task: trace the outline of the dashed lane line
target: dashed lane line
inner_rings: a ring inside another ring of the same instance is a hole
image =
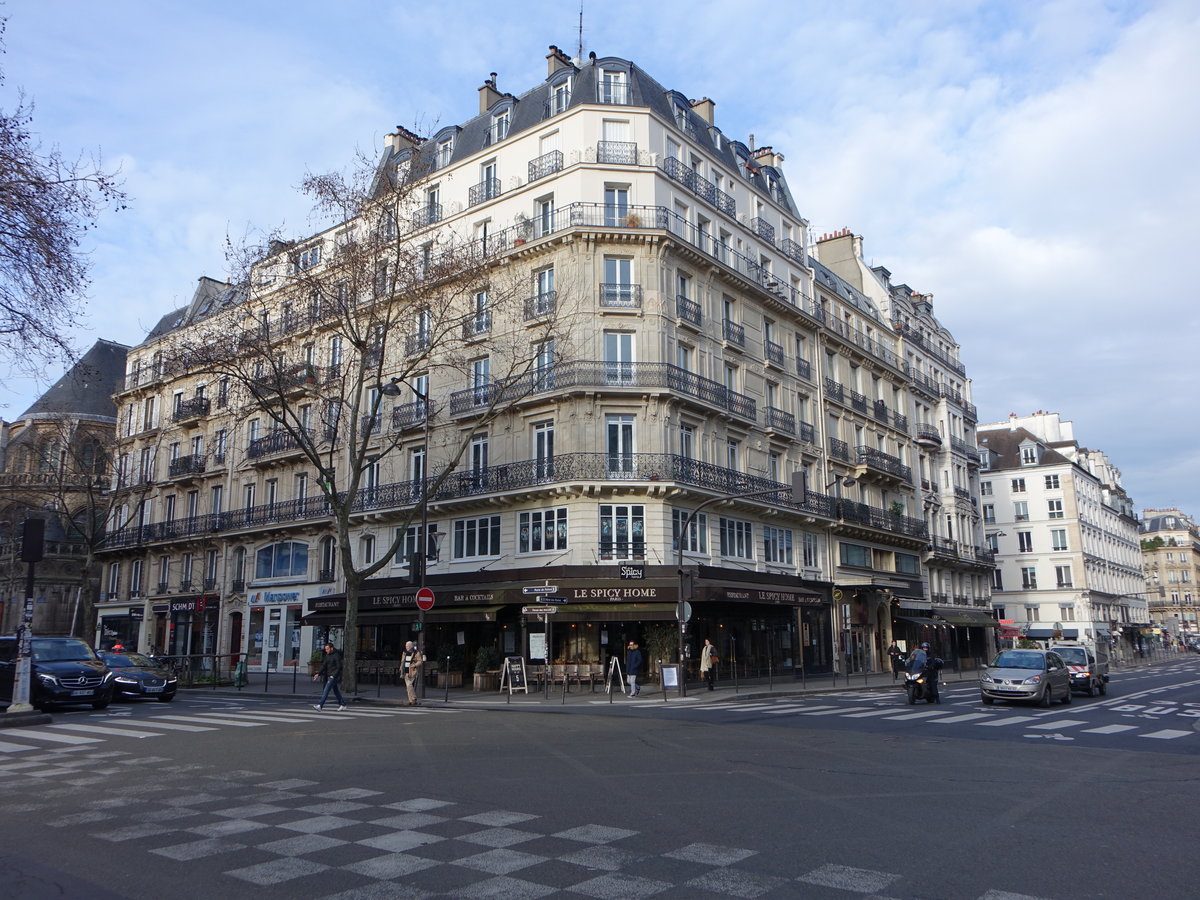
[[[1036,721],[1041,717],[1035,716],[1013,716],[992,721],[976,723],[980,726],[985,727],[989,726],[994,727],[1026,723]]]
[[[1048,730],[1052,729],[1072,727],[1083,724],[1087,724],[1086,720],[1072,719],[1060,719],[1056,720],[1052,720],[1042,724],[1027,726],[1032,730]]]
[[[263,722],[249,722],[232,719],[214,714],[199,713],[191,716],[163,716],[155,717],[175,721],[190,723],[200,721],[213,724],[222,724],[237,727],[260,727],[269,723]]]
[[[1165,729],[1155,732],[1137,735],[1142,738],[1169,740],[1187,736],[1195,732],[1172,729]]]
[[[15,728],[4,731],[5,737],[17,737],[48,741],[48,742],[78,745],[82,744],[101,743],[101,738],[90,738],[77,735],[60,734],[33,728]]]
[[[1138,726],[1114,724],[1085,730],[1080,733],[1095,734],[1115,734],[1137,729]]]
[[[50,728],[90,734],[98,734],[122,737],[143,738],[163,736],[159,732],[141,731],[130,728],[116,728],[99,725],[83,724],[73,724],[66,723],[49,725]]]

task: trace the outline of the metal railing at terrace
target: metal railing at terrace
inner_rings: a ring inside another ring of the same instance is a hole
[[[958,438],[951,436],[950,439],[951,448],[955,451],[962,454],[972,460],[978,461],[979,457],[978,449],[970,444]]]
[[[392,411],[392,429],[401,430],[424,423],[428,417],[430,409],[430,404],[422,399],[417,401],[395,406]]]
[[[756,420],[756,405],[753,399],[733,391],[714,381],[692,373],[672,364],[605,361],[576,361],[560,363],[505,381],[452,393],[450,400],[450,415],[461,415],[491,404],[499,390],[501,400],[506,401],[548,392],[560,392],[574,388],[661,388],[697,398],[707,405],[716,407],[748,420]]]
[[[957,360],[942,351],[921,335],[917,330],[902,322],[894,319],[892,323],[894,327],[906,341],[916,344],[952,371],[961,376],[965,377],[966,371],[964,366]]]
[[[499,197],[501,193],[501,185],[499,179],[489,178],[469,188],[468,193],[468,206],[474,206]]]
[[[760,238],[766,242],[773,245],[775,238],[775,227],[761,217],[755,217],[750,220],[749,227]]]
[[[623,283],[600,283],[600,306],[611,308],[642,308],[642,288],[641,284]]]
[[[710,181],[706,179],[674,157],[668,157],[663,160],[663,171],[670,178],[679,183],[729,216],[736,217],[736,203],[733,197],[721,191]]]
[[[682,296],[677,296],[676,301],[676,312],[678,317],[682,320],[690,324],[698,327],[702,326],[703,319],[701,306],[698,302]]]
[[[168,468],[168,476],[172,478],[190,475],[203,474],[206,469],[206,456],[202,454],[192,454],[186,456],[182,456],[170,461]]]
[[[803,246],[789,238],[785,238],[780,244],[780,250],[787,256],[794,261],[803,265],[807,265],[807,256],[804,250]]]
[[[290,433],[286,431],[279,431],[267,436],[251,440],[247,450],[247,458],[255,459],[274,454],[301,450],[300,442]]]
[[[210,410],[210,400],[205,397],[196,397],[180,401],[173,411],[172,417],[173,421],[178,422],[207,415]]]

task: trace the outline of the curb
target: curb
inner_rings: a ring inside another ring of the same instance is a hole
[[[5,712],[0,714],[0,729],[32,726],[52,723],[52,718],[49,714],[42,712],[23,712],[11,713]]]

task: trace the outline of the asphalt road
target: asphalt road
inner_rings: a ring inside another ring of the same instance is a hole
[[[1200,660],[1114,676],[1110,695],[1048,710],[982,706],[969,686],[950,689],[940,706],[908,707],[899,691],[846,692],[767,702],[614,702],[537,709],[382,709],[360,704],[345,713],[314,711],[297,700],[184,695],[172,704],[115,704],[106,711],[56,714],[53,726],[0,731],[0,885],[11,898],[213,898],[569,897],[962,898],[996,900],[1194,896],[1195,755],[1200,751]]]

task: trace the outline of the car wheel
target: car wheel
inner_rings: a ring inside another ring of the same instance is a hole
[[[108,707],[110,703],[110,699],[103,699],[105,700],[94,701],[91,705],[94,710],[100,710],[104,709]]]
[[[910,688],[907,692],[908,696],[908,701],[909,705],[915,705],[916,701],[915,690]]]
[[[1098,689],[1094,681],[1089,681],[1087,689],[1087,696],[1091,698],[1096,696],[1098,692]]]
[[[985,705],[994,705],[995,699],[991,697],[981,694],[981,702]]]
[[[1051,694],[1051,687],[1048,683],[1044,688],[1040,696],[1036,702],[1036,705],[1042,708],[1048,708],[1051,704],[1052,699]]]
[[[1099,694],[1102,696],[1106,696],[1108,693],[1108,683],[1102,679],[1099,686]]]

